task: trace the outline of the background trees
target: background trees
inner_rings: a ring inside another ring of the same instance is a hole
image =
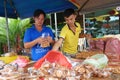
[[[8,19],[9,33],[9,37],[11,50],[13,50],[18,53],[21,53],[21,51],[23,47],[23,41],[22,43],[24,34],[26,28],[30,27],[31,26],[29,17],[28,19],[21,20],[19,19]],[[5,18],[0,18],[0,52],[1,54],[7,52],[7,41],[6,30],[7,32],[6,27],[6,22]]]

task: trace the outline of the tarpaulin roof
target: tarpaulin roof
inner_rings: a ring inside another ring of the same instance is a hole
[[[80,7],[79,12],[82,13],[86,13],[95,11],[100,10],[101,10],[112,7],[120,6],[120,0],[68,0]]]
[[[15,11],[8,2],[6,2],[6,6],[7,12],[9,18],[16,18],[17,16],[15,12]],[[0,17],[5,17],[5,0],[0,0]]]
[[[79,12],[81,14],[86,14],[85,17],[88,18],[95,17],[103,15],[110,14],[110,12],[114,10],[115,11],[117,12],[116,7],[120,6],[120,0],[68,0],[77,6],[78,7],[79,7],[78,13]]]
[[[62,11],[68,8],[72,8],[77,9],[77,7],[73,4],[67,0],[0,0],[0,16],[1,16],[5,17],[4,2],[4,1],[8,2],[6,4],[7,13],[8,17],[14,18],[18,16],[18,17],[23,18],[32,17],[34,10],[40,8],[38,9],[42,9],[47,13],[52,13]]]
[[[1,16],[5,17],[4,2],[5,1],[7,1],[6,6],[8,17],[14,17],[12,18],[18,17],[23,18],[32,17],[32,15],[35,9],[39,8],[44,10],[47,13],[52,13],[62,11],[68,8],[72,8],[76,9],[75,8],[77,9],[78,6],[79,8],[79,12],[82,13],[86,13],[95,11],[107,8],[119,6],[120,4],[120,0],[0,0],[0,16]]]

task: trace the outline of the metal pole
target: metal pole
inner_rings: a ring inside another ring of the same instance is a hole
[[[52,27],[52,22],[51,13],[50,16],[50,24]]]
[[[6,24],[6,28],[7,32],[6,30],[7,40],[8,48],[8,52],[12,51],[10,50],[10,46],[9,37],[9,33],[8,20],[7,13],[6,4],[6,0],[4,0],[4,4],[5,12]]]
[[[84,34],[86,33],[85,24],[85,14],[83,14],[83,22]],[[84,49],[86,49],[87,45],[86,47],[87,41],[85,36],[84,39]]]
[[[54,13],[55,21],[55,35],[57,40],[59,38],[57,37],[58,35],[57,31],[58,33],[57,22],[57,17],[56,13]]]
[[[85,26],[85,14],[83,14],[83,22],[84,34],[86,33]]]
[[[119,35],[120,33],[120,14],[118,15],[119,17]]]

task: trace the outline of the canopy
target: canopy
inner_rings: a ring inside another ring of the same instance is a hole
[[[6,4],[7,14],[9,18],[14,18],[19,17],[23,19],[24,18],[32,17],[33,15],[34,10],[39,8],[40,9],[44,10],[46,13],[52,13],[62,11],[68,8],[72,8],[77,9],[77,7],[73,4],[67,0],[4,0],[0,0],[0,16],[5,17],[5,13],[4,8],[5,4],[3,3],[6,1]]]
[[[5,17],[4,5],[4,1],[6,1],[6,4],[7,14],[9,18],[14,18],[18,17],[23,18],[31,17],[35,9],[39,8],[44,10],[47,13],[52,13],[62,11],[66,9],[67,8],[75,8],[79,7],[79,12],[81,13],[85,13],[92,12],[97,10],[101,10],[102,8],[102,10],[106,8],[115,7],[120,5],[120,0],[0,0],[0,16]]]
[[[16,18],[17,16],[14,9],[13,9],[9,3],[4,0],[0,0],[0,17],[5,17],[5,8],[7,9],[7,13],[9,18]],[[6,4],[5,5],[5,3],[6,3]],[[5,6],[6,6],[7,7],[5,7]]]
[[[80,13],[84,13],[93,12],[99,10],[103,10],[107,8],[115,7],[120,5],[120,0],[68,0],[71,2],[77,5],[77,7],[78,5],[80,9],[79,10]]]

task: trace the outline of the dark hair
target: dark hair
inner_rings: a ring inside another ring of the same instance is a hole
[[[37,17],[41,14],[45,15],[43,16],[46,17],[46,15],[44,11],[40,9],[38,9],[34,11],[34,15],[32,16]]]
[[[70,8],[69,8],[65,10],[63,14],[64,17],[68,17],[73,14],[75,14],[75,13],[74,9]]]

